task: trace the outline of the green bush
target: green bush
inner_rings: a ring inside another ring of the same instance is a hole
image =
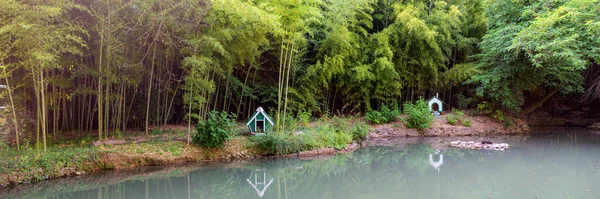
[[[346,130],[348,125],[348,120],[343,118],[333,119],[339,121],[338,124],[344,124],[344,126],[340,125],[336,127],[336,124],[331,124],[315,125],[315,127],[304,129],[302,135],[276,134],[268,134],[264,136],[255,136],[250,138],[253,147],[257,149],[262,153],[266,155],[279,155],[295,153],[302,151],[324,148],[334,148],[339,149],[343,148],[352,141],[355,135],[350,133]],[[363,123],[364,126],[368,126]],[[354,129],[359,127],[353,127]]]
[[[334,116],[333,121],[333,130],[337,132],[346,132],[348,129],[348,124],[350,123],[350,119],[349,118],[345,118]]]
[[[435,117],[429,112],[428,105],[422,98],[415,103],[404,103],[404,113],[408,116],[405,120],[406,125],[408,128],[425,129],[430,127]]]
[[[381,113],[386,120],[386,123],[393,122],[398,120],[398,116],[400,115],[400,111],[396,105],[393,106],[393,109],[388,108],[386,105],[383,105],[380,110]]]
[[[375,110],[368,111],[365,115],[365,119],[368,121],[373,124],[381,124],[393,122],[398,120],[398,116],[400,115],[400,112],[397,106],[392,106],[395,108],[391,109],[386,106],[387,105],[382,105],[382,106],[379,111]]]
[[[310,121],[312,116],[312,112],[310,111],[301,111],[297,113],[298,122],[304,126],[308,126],[308,124]]]
[[[452,113],[448,114],[446,117],[447,122],[452,125],[455,125],[459,123],[460,122],[465,126],[470,128],[472,120],[467,116],[465,116],[465,113],[461,110],[456,109],[452,109]]]
[[[250,138],[250,141],[254,143],[254,147],[263,153],[267,155],[280,155],[296,153],[305,150],[306,146],[302,140],[301,136],[295,136],[284,134],[269,134],[262,136],[255,136]]]
[[[207,120],[198,123],[196,128],[197,134],[193,138],[193,142],[201,146],[212,148],[219,148],[224,146],[224,145],[230,138],[233,135],[235,126],[235,117],[230,115],[226,112],[211,111],[208,115]]]
[[[382,124],[387,123],[386,119],[380,112],[375,110],[370,110],[372,111],[368,111],[365,115],[365,119],[369,122],[373,124]]]
[[[450,114],[446,116],[446,119],[449,124],[454,125],[458,124],[459,120],[459,116],[454,114]]]
[[[366,124],[363,122],[359,122],[355,124],[354,125],[351,130],[351,132],[353,139],[359,142],[361,142],[367,140],[369,135],[370,127]]]
[[[471,125],[472,119],[470,118],[462,122],[465,127],[471,127]]]

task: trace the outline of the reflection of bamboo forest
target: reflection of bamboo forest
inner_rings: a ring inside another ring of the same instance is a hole
[[[600,178],[600,174],[592,172],[598,168],[599,136],[593,135],[572,133],[561,135],[554,134],[513,138],[514,148],[503,152],[448,149],[437,150],[443,157],[443,163],[437,171],[430,163],[429,156],[436,153],[436,148],[426,144],[410,144],[405,147],[370,146],[349,154],[340,154],[331,158],[306,160],[296,159],[266,159],[247,162],[221,163],[200,167],[196,165],[172,168],[132,175],[121,174],[112,176],[108,173],[103,175],[119,179],[111,181],[82,179],[78,182],[59,183],[36,189],[27,189],[30,193],[20,194],[24,198],[210,198],[283,198],[386,198],[402,196],[410,198],[479,198],[483,195],[492,198],[535,196],[542,198],[551,196],[590,197],[598,194],[587,190],[595,190],[599,184],[587,183],[591,180]],[[566,195],[562,189],[578,191]],[[519,193],[514,192],[518,187]]]

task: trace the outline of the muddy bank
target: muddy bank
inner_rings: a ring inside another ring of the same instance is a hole
[[[431,127],[423,130],[411,129],[407,128],[402,122],[398,122],[387,124],[374,126],[374,131],[370,133],[370,138],[373,139],[395,137],[445,137],[468,136],[495,135],[525,134],[530,132],[529,126],[524,120],[517,120],[511,127],[506,127],[495,119],[484,116],[473,116],[472,119],[471,126],[467,127],[459,124],[453,125],[448,124],[444,116],[442,116],[435,119]]]

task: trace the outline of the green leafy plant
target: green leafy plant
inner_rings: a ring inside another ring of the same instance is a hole
[[[397,121],[400,114],[400,110],[399,110],[397,105],[393,105],[392,107],[394,107],[391,109],[386,106],[387,105],[382,105],[381,109],[380,110],[381,113],[386,120],[386,123]]]
[[[264,136],[255,136],[250,138],[250,142],[254,143],[254,147],[263,153],[267,155],[279,155],[295,153],[299,152],[305,149],[306,146],[300,136],[295,136],[284,134],[268,134]]]
[[[122,139],[123,135],[123,134],[120,130],[116,130],[115,133],[115,134],[117,138],[118,139]]]
[[[354,124],[351,130],[352,138],[357,141],[360,142],[367,140],[369,135],[370,127],[366,124],[363,122],[358,122]]]
[[[381,124],[393,122],[398,120],[398,116],[400,115],[400,110],[394,104],[393,109],[388,108],[388,106],[384,105],[383,104],[379,111],[375,110],[368,111],[365,115],[365,119],[369,122],[373,124]]]
[[[471,127],[472,119],[471,118],[467,118],[469,119],[465,120],[462,122],[465,127]]]
[[[375,110],[370,110],[372,111],[368,111],[365,115],[365,119],[372,124],[382,124],[386,123],[386,119],[380,112]]]
[[[459,116],[454,114],[450,114],[446,116],[446,119],[448,123],[452,125],[456,125],[459,121]]]
[[[429,112],[427,101],[426,103],[422,98],[415,103],[404,103],[404,112],[407,116],[405,123],[408,128],[425,129],[430,127],[435,117]]]
[[[196,128],[197,134],[193,138],[193,142],[201,146],[212,148],[221,148],[230,138],[233,135],[235,126],[235,116],[230,115],[226,112],[211,111],[208,115],[208,118],[204,121],[199,122]]]
[[[449,114],[445,117],[448,123],[448,124],[455,125],[459,123],[459,122],[463,124],[465,126],[470,127],[471,125],[471,118],[465,115],[465,113],[461,110],[456,109],[452,109],[452,113]]]
[[[312,112],[310,111],[301,111],[297,113],[298,122],[302,125],[307,127],[310,121],[312,116]]]
[[[333,147],[336,149],[342,149],[346,147],[346,144],[352,142],[353,138],[353,136],[344,132],[339,132],[339,131],[334,133],[334,143]]]
[[[456,94],[455,96],[457,101],[458,102],[456,102],[459,108],[464,109],[468,107],[469,107],[473,100],[474,99],[470,97],[468,98],[461,94]]]
[[[496,110],[494,114],[492,114],[492,116],[493,118],[499,120],[497,121],[503,122],[505,121],[505,117],[503,111],[499,110]]]

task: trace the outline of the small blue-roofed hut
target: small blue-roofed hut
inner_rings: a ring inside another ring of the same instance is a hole
[[[266,113],[262,107],[258,107],[255,112],[246,123],[246,126],[249,128],[250,132],[257,133],[267,133],[274,125],[273,119]]]
[[[436,96],[435,96],[428,100],[428,107],[430,112],[436,111],[440,113],[443,112],[443,102],[437,97],[437,93]]]

